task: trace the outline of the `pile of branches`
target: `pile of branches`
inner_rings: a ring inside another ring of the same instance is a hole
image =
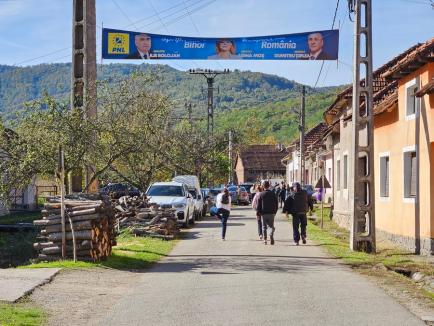
[[[73,199],[66,199],[64,203],[65,211],[66,256],[62,258],[62,240],[61,207],[60,198],[56,197],[50,199],[44,206],[44,210],[42,210],[42,219],[34,220],[34,225],[40,227],[40,234],[38,238],[38,242],[34,243],[34,247],[39,253],[38,260],[43,261],[53,261],[63,259],[72,259],[74,256],[74,247],[77,260],[88,261],[97,261],[104,260],[111,255],[112,247],[116,245],[115,221],[114,214],[110,201],[101,199],[97,200],[90,200],[85,198]]]
[[[146,197],[134,197],[124,196],[114,203],[115,217],[117,221],[118,230],[127,228],[132,234],[140,236],[146,236],[168,240],[173,239],[179,233],[179,229],[174,208],[168,207],[161,207],[154,203],[150,203]]]

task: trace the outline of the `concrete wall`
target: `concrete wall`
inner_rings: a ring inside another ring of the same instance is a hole
[[[377,228],[391,239],[404,245],[410,249],[429,254],[433,249],[432,244],[434,236],[434,95],[426,95],[421,98],[420,112],[413,117],[406,116],[406,87],[412,83],[415,78],[419,78],[420,86],[427,84],[434,76],[434,62],[426,65],[399,81],[398,102],[398,108],[390,112],[386,112],[376,117],[374,133],[375,167],[376,223]],[[418,181],[416,187],[416,198],[404,198],[404,152],[415,148],[417,155]],[[389,156],[389,197],[380,197],[380,156]]]
[[[333,136],[333,150],[334,154],[333,161],[333,190],[334,205],[333,216],[334,220],[342,227],[350,228],[350,218],[351,210],[349,198],[349,191],[353,177],[351,172],[352,160],[352,124],[351,119],[345,121],[344,117],[351,112],[351,108],[347,107],[340,119],[340,134]],[[344,157],[347,156],[347,186],[344,188]],[[338,160],[340,165],[340,169],[338,169]]]

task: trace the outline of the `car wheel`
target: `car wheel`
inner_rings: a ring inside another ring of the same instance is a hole
[[[192,215],[192,219],[190,220],[190,224],[193,225],[195,224],[196,218],[196,212],[194,211]]]
[[[189,211],[187,211],[185,223],[184,221],[183,226],[186,228],[190,227],[189,226],[189,221],[190,223],[189,216]]]

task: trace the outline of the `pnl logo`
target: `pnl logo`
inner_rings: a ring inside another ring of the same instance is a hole
[[[129,54],[129,34],[127,33],[108,33],[108,53],[111,54]]]

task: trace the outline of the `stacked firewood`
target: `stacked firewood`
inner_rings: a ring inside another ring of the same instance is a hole
[[[97,261],[104,260],[111,255],[112,246],[116,245],[115,223],[113,211],[110,202],[102,200],[87,200],[65,199],[65,217],[66,259],[73,258],[74,245],[77,260],[92,261]],[[42,219],[34,221],[34,225],[41,228],[40,235],[38,238],[39,242],[34,243],[34,247],[39,253],[38,259],[50,261],[62,259],[62,236],[61,213],[61,206],[59,198],[52,198],[44,206],[44,210],[42,210]]]
[[[167,239],[173,239],[179,232],[175,211],[176,210],[170,207],[161,207],[153,203],[150,203],[147,198],[137,197],[130,197],[126,196],[120,198],[114,206],[115,212],[115,216],[118,222],[117,227],[121,229],[127,228],[131,233],[136,235]]]

